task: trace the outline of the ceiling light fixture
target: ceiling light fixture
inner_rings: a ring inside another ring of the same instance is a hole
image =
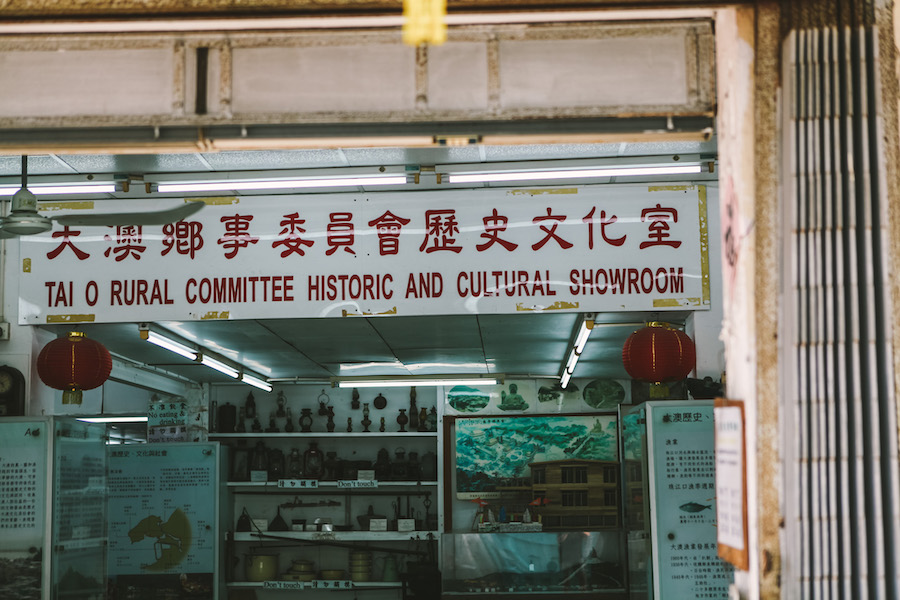
[[[267,392],[271,392],[273,390],[273,386],[271,384],[264,380],[248,374],[246,373],[242,373],[240,378],[242,382],[243,382],[263,390]]]
[[[158,346],[180,355],[191,360],[197,360],[198,352],[176,341],[161,335],[155,332],[147,330],[146,340]]]
[[[208,355],[200,353],[200,362],[201,364],[233,378],[238,378],[240,374],[240,370],[236,368]]]
[[[474,164],[438,165],[434,167],[440,181],[446,180],[448,184],[463,183],[483,183],[626,177],[654,177],[676,175],[698,175],[713,168],[708,161],[704,162],[699,155],[674,155],[672,156],[634,157],[582,160],[504,163],[500,164]]]
[[[48,185],[35,184],[31,183],[28,188],[31,192],[38,196],[75,194],[89,194],[112,193],[118,191],[116,184],[107,183],[87,184],[70,184]],[[22,186],[0,186],[0,196],[13,196]]]
[[[568,355],[567,360],[560,376],[560,386],[564,389],[566,388],[574,371],[576,365],[585,347],[594,326],[594,315],[585,315],[582,319],[572,347]]]
[[[215,358],[203,348],[195,348],[173,338],[151,330],[149,323],[142,323],[138,326],[141,338],[153,344],[208,367],[247,384],[269,392],[273,389],[271,384],[263,378],[245,372],[243,366],[224,359]]]
[[[596,169],[533,171],[510,173],[447,174],[448,183],[514,182],[519,181],[553,180],[564,179],[581,179],[615,177],[698,174],[702,172],[700,165],[679,165],[667,167],[619,168],[604,168]]]
[[[76,420],[91,423],[133,423],[148,422],[148,416],[111,416],[109,417],[76,417]]]
[[[156,184],[156,191],[160,193],[173,193],[217,191],[277,190],[282,189],[372,186],[405,185],[408,181],[406,175],[394,175],[382,176],[372,175],[370,176],[354,176],[327,178],[231,180],[160,183]]]
[[[364,377],[332,378],[332,385],[341,388],[386,387],[408,387],[412,386],[423,387],[466,385],[495,385],[503,382],[503,376],[498,375],[482,377],[468,375],[470,376],[398,376]]]

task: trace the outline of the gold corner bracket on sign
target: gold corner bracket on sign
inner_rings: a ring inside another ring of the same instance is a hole
[[[571,310],[578,309],[580,305],[578,302],[558,301],[546,307],[530,307],[520,303],[516,303],[516,311],[537,312],[552,310]]]
[[[71,314],[69,315],[46,315],[46,322],[49,324],[72,323],[91,322],[95,322],[96,314]]]
[[[207,205],[231,205],[240,203],[239,197],[235,196],[223,196],[219,197],[209,197],[185,198],[184,202],[202,202]]]
[[[64,210],[92,210],[96,207],[94,201],[90,200],[86,200],[82,201],[59,201],[51,202],[41,201],[40,205],[41,211],[46,212]]]
[[[210,311],[205,314],[200,316],[200,320],[225,320],[230,319],[230,311]]]
[[[707,207],[707,189],[705,185],[701,185],[696,187],[698,188],[698,205],[700,221],[700,226],[701,268],[702,304],[707,306],[711,304],[710,282],[709,249],[709,237]]]
[[[396,305],[390,309],[385,311],[379,312],[368,312],[364,311],[360,312],[352,312],[342,308],[342,317],[367,316],[376,316],[397,315],[398,311]]]
[[[695,189],[695,185],[664,185],[662,186],[648,186],[648,192],[665,191],[687,191]]]

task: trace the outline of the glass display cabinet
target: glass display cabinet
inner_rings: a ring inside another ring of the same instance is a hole
[[[629,600],[680,600],[686,598],[727,600],[729,584],[732,580],[732,567],[717,556],[713,400],[653,401],[633,406],[620,406],[623,510],[628,559]]]
[[[456,533],[442,535],[443,579],[443,594],[445,598],[479,598],[489,593],[492,598],[526,598],[530,595],[541,598],[581,596],[598,600],[626,598],[626,570],[624,558],[624,540],[620,531],[613,531],[494,533]]]
[[[0,419],[0,598],[20,600],[101,600],[105,595],[107,483],[106,426],[81,422],[70,418],[42,418],[14,417]]]

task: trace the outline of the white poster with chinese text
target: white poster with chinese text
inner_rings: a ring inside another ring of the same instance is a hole
[[[49,233],[21,238],[20,323],[96,321],[103,322],[257,318],[496,313],[555,310],[576,312],[708,309],[709,285],[705,186],[607,185],[560,188],[451,190],[445,191],[299,195],[207,199],[205,208],[187,220],[164,226],[56,227]],[[58,205],[61,213],[84,210],[96,213],[155,210],[170,206],[163,201],[129,200]]]

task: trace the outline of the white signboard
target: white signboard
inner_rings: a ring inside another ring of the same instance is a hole
[[[587,311],[706,309],[709,305],[705,188],[701,186],[605,186],[561,188],[276,196],[207,200],[207,206],[188,220],[160,227],[58,227],[46,234],[21,238],[20,317],[21,324],[88,321],[107,322],[172,320],[489,313],[550,310]],[[161,200],[89,202],[91,213],[156,210],[167,206]]]

